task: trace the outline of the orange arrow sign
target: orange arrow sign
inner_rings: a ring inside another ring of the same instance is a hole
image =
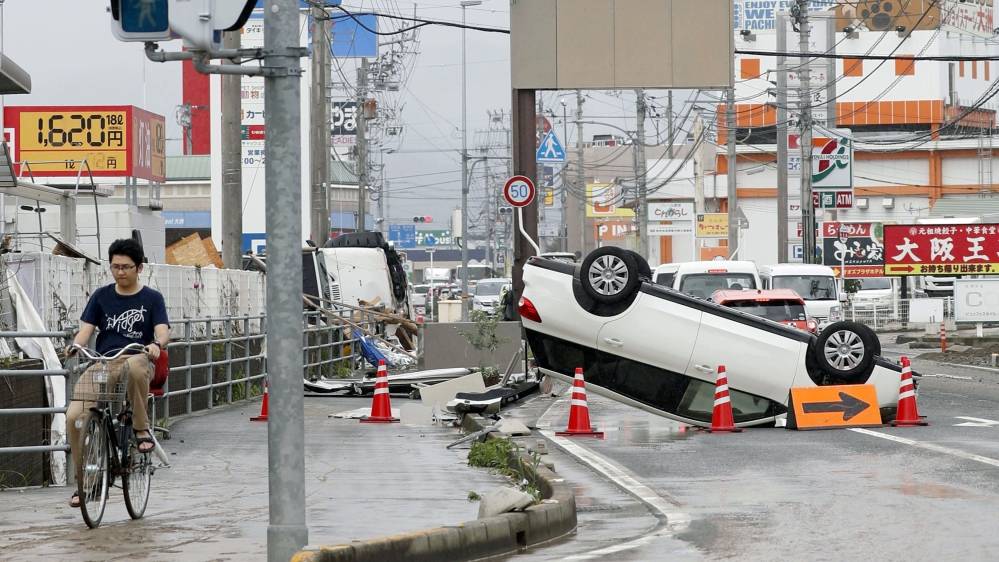
[[[914,269],[913,265],[907,265],[900,266],[889,266],[889,272],[907,272],[911,273]]]
[[[788,413],[788,428],[808,429],[867,426],[882,425],[875,386],[871,385],[839,385],[819,387],[800,387],[791,389],[791,406]]]

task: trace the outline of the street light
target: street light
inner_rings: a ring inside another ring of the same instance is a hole
[[[468,321],[468,313],[466,305],[468,292],[468,245],[467,241],[468,221],[468,194],[469,190],[468,179],[467,128],[466,106],[467,102],[466,81],[466,7],[482,5],[482,0],[462,0],[460,4],[462,12],[461,59],[461,116],[462,132],[461,167],[462,171],[461,186],[461,214],[462,236],[466,238],[461,245],[462,271],[461,275],[462,295],[461,317],[463,321]]]

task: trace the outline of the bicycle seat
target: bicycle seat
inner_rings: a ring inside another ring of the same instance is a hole
[[[154,375],[150,383],[150,394],[155,397],[161,397],[164,393],[164,387],[167,381],[169,374],[169,358],[166,350],[162,349],[156,362],[155,361]]]

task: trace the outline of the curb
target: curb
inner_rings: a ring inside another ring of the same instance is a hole
[[[307,547],[295,554],[291,562],[383,562],[393,560],[405,560],[409,562],[436,562],[484,559],[517,552],[522,549],[552,541],[573,532],[577,526],[576,506],[573,492],[568,485],[551,470],[542,465],[537,468],[538,487],[544,498],[551,502],[531,506],[520,512],[511,512],[491,517],[469,521],[453,526],[440,527],[331,546]],[[470,432],[481,430],[485,426],[479,416],[464,416],[462,428]],[[526,470],[533,471],[529,457],[524,457]]]

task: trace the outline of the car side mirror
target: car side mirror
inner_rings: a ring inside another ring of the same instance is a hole
[[[839,301],[841,302],[845,302],[848,300],[848,296],[846,292],[840,292],[839,295]]]

